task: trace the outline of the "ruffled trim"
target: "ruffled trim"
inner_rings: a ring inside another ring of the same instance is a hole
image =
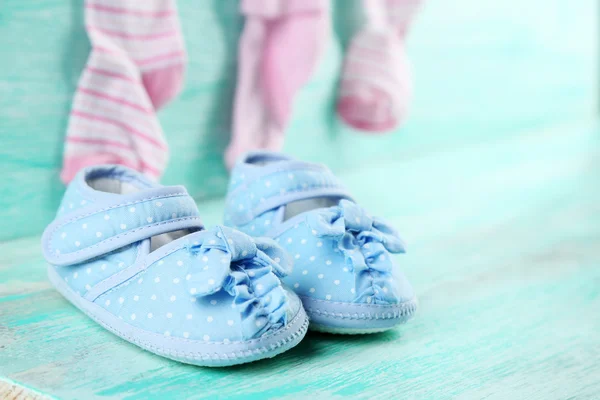
[[[369,216],[364,209],[352,202],[342,199],[337,206],[311,213],[307,216],[307,222],[317,237],[327,238],[334,241],[344,256],[346,266],[356,274],[356,295],[354,302],[362,303],[391,304],[399,302],[402,297],[392,279],[392,270],[394,266],[389,253],[405,253],[405,244],[395,230],[389,225],[380,219]]]
[[[243,338],[249,339],[262,336],[270,331],[276,330],[287,324],[288,299],[279,279],[290,272],[292,263],[284,251],[273,240],[262,238],[254,239],[238,231],[228,228],[218,226],[210,230],[197,233],[190,239],[196,241],[188,248],[197,260],[190,268],[190,279],[186,281],[188,289],[193,296],[202,297],[224,290],[234,298],[233,305],[240,313]]]

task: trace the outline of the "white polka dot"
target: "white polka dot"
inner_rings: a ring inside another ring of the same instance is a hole
[[[277,258],[274,258],[274,260],[276,263],[280,263],[281,259],[279,257],[275,257]]]
[[[244,205],[243,204],[239,204],[238,207],[239,210],[244,210]]]
[[[270,220],[266,220],[264,224],[266,225],[270,225],[271,221]]]
[[[82,244],[78,241],[75,241],[75,246],[78,247]]]
[[[154,281],[155,283],[159,283],[160,282],[160,278],[159,277],[155,277]]]
[[[227,257],[222,257],[220,261],[221,263],[226,264],[230,261],[229,260]]]
[[[306,244],[307,240],[306,239],[302,239],[301,242],[301,244]]]
[[[178,278],[174,278],[173,281],[174,284],[178,284],[180,281],[180,279]]]
[[[151,299],[152,300],[156,300],[157,296],[154,294],[150,297]]]
[[[185,279],[189,281],[191,278],[191,274],[187,274],[185,278]]]
[[[387,287],[383,287],[383,289],[382,289],[384,293],[387,293],[388,292],[388,288]]]
[[[227,323],[229,326],[233,326],[234,325],[234,321],[232,320],[228,320]]]
[[[101,266],[101,270],[105,270],[106,268],[106,264],[102,264]]]
[[[197,289],[195,288],[191,288],[189,292],[191,293],[189,294],[193,294],[192,295],[197,293]]]
[[[138,284],[141,284],[143,282],[143,278],[141,278],[138,280]]]
[[[213,279],[209,279],[208,282],[209,285],[213,285],[215,284],[215,280]]]
[[[371,303],[372,301],[372,297],[370,296],[369,295],[366,299],[367,303]]]
[[[308,270],[303,270],[302,273],[303,275],[307,275],[308,274]]]
[[[64,239],[65,239],[67,235],[66,232],[64,232],[61,234],[61,238]]]
[[[71,208],[71,210],[74,206],[74,204],[73,203],[69,203],[69,208]]]
[[[92,287],[88,284],[86,284],[85,287],[85,289],[89,291],[91,288]]]
[[[267,187],[270,187],[271,186],[271,182],[267,180],[265,183],[266,188]]]
[[[87,268],[86,271],[87,274],[90,274],[91,272],[91,268]]]
[[[170,319],[171,319],[173,315],[172,314],[171,312],[168,312],[166,315],[167,318]]]
[[[295,259],[299,259],[300,258],[300,254],[296,254],[295,257]]]
[[[300,286],[299,283],[295,283],[294,286],[294,288],[298,288]]]
[[[326,263],[326,265],[331,265],[332,264],[331,260],[327,260]]]
[[[343,270],[344,272],[348,272],[349,271],[347,267],[344,267]]]
[[[339,280],[335,280],[334,283],[335,285],[339,285],[340,283],[340,281]]]
[[[313,235],[317,235],[317,231],[316,230],[312,230],[311,232]]]
[[[147,316],[148,319],[152,319],[153,318],[153,314],[152,313],[148,313]]]
[[[102,232],[98,232],[100,231],[96,232],[96,236],[99,238],[103,236]]]
[[[362,220],[358,217],[355,218],[356,223],[360,223],[361,221]]]
[[[192,314],[187,314],[186,317],[186,319],[191,320],[193,318]]]
[[[121,296],[118,300],[120,304],[123,304],[124,300],[123,296],[122,298]]]
[[[323,243],[320,241],[318,242],[317,243],[317,247],[321,247]]]
[[[123,263],[125,262],[119,262],[118,266],[119,268],[123,268],[125,264]]]
[[[293,239],[292,238],[288,238],[287,241],[287,243],[292,243]]]
[[[257,320],[256,322],[255,320],[255,324],[257,327],[261,327],[266,323],[262,320]]]
[[[319,279],[323,279],[324,275],[323,274],[319,274],[318,277]]]
[[[203,268],[203,270],[208,270],[209,268],[208,264],[207,266],[206,264]]]
[[[331,300],[331,297],[333,297],[329,294],[325,296],[326,300]]]
[[[245,249],[242,253],[243,258],[244,257],[248,255],[248,253]]]
[[[294,176],[291,172],[289,175],[288,173],[288,178],[291,180],[295,179],[294,178]]]
[[[189,338],[189,332],[183,332],[183,337],[185,338]]]
[[[153,221],[153,217],[147,217],[146,219],[148,223],[152,223]]]
[[[250,231],[254,231],[255,229],[255,225],[251,225],[250,229],[252,230]]]
[[[77,279],[78,275],[78,273],[76,272],[73,274],[73,278],[76,279]]]
[[[130,318],[132,319],[130,320],[135,320],[136,319],[136,315],[135,314],[131,314]]]
[[[105,303],[106,306],[110,306],[111,302],[110,300],[106,300]]]
[[[139,296],[137,295],[136,294],[133,298],[134,301],[139,301]]]
[[[207,318],[207,322],[213,322],[213,317],[212,316],[208,316]]]
[[[158,263],[158,265],[163,265],[164,263],[164,261],[163,260],[159,260]]]
[[[120,228],[121,230],[125,230],[127,228],[126,224],[120,224]]]
[[[385,255],[383,254],[382,253],[379,257],[379,259],[383,261],[384,259],[385,261]]]
[[[87,229],[88,226],[87,223],[83,223],[85,224],[82,224],[82,229]]]
[[[217,304],[217,300],[211,300],[210,303],[212,305],[216,305]]]
[[[310,261],[314,261],[315,260],[315,256],[311,256],[309,259]]]
[[[310,288],[309,291],[310,293],[314,293],[315,292],[315,288]]]
[[[136,210],[136,208],[134,207],[130,207],[129,210],[130,213],[134,213]]]
[[[168,337],[172,335],[171,334],[169,331],[165,331],[164,334],[164,336]]]
[[[172,213],[171,217],[174,219],[178,216],[177,215],[176,213]]]
[[[208,341],[210,340],[210,336],[208,335],[204,335],[203,338],[203,340]]]
[[[208,262],[208,260],[209,260],[207,256],[203,256],[202,259],[203,262]]]
[[[227,338],[223,339],[223,341],[224,344],[229,344],[230,342],[231,341]]]
[[[163,203],[162,205],[162,202],[158,201],[156,203],[155,201],[155,206],[158,207],[162,207]]]
[[[366,249],[369,249],[370,248],[370,244],[368,243],[367,243],[362,246]]]
[[[82,206],[86,204],[87,203],[86,200],[81,200],[80,205],[82,205]]]
[[[173,302],[176,300],[176,296],[174,295],[173,294],[170,298],[170,301]]]
[[[263,289],[263,285],[262,284],[258,284],[256,287],[257,290],[261,291]]]
[[[249,273],[247,274],[251,277],[253,277],[257,274],[254,273],[256,272],[251,270],[247,272]]]
[[[109,220],[110,219],[110,215],[106,214],[105,213],[104,218],[105,220]]]
[[[355,291],[355,288],[351,288],[350,292],[351,290],[351,294],[352,292],[354,295]]]

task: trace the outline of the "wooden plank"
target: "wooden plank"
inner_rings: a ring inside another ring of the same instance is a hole
[[[39,252],[38,238],[28,238],[0,244],[0,375],[61,399],[231,398],[236,399],[299,398],[332,399],[350,396],[361,399],[413,398],[420,399],[503,399],[512,398],[549,399],[596,399],[600,394],[600,312],[600,146],[597,123],[564,126],[428,154],[377,165],[366,165],[341,176],[368,209],[393,221],[409,241],[409,253],[397,259],[414,284],[421,303],[417,318],[401,328],[383,334],[350,337],[310,333],[298,347],[271,360],[225,369],[198,368],[169,361],[142,351],[105,331],[72,307],[46,281],[44,263]],[[219,220],[222,201],[199,204],[209,225]]]

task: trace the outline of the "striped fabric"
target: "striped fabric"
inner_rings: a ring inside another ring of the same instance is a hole
[[[178,93],[181,87],[186,57],[175,0],[85,0],[85,24],[92,46],[92,50],[80,79],[74,99],[67,132],[61,178],[67,184],[81,168],[99,163],[110,163],[128,166],[156,179],[162,174],[168,160],[168,148],[155,112]]]
[[[404,38],[421,0],[363,0],[366,22],[364,28],[355,35],[351,42],[345,58],[337,107],[338,114],[344,122],[356,129],[369,133],[389,132],[395,129],[407,115],[412,89],[409,64],[404,47]]]

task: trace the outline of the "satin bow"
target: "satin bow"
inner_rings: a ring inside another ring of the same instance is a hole
[[[380,294],[380,290],[385,292],[383,278],[388,278],[394,265],[388,253],[405,253],[405,244],[395,230],[389,225],[380,219],[369,216],[363,208],[354,203],[347,200],[341,200],[338,206],[316,213],[312,213],[308,218],[308,223],[318,237],[328,238],[337,242],[337,247],[344,255],[346,266],[357,275],[358,298]],[[363,279],[367,275],[371,276],[369,280]]]
[[[222,290],[234,297],[234,305],[241,313],[243,334],[247,337],[259,337],[271,328],[277,328],[287,323],[287,297],[278,279],[291,273],[292,262],[286,252],[272,240],[265,238],[253,238],[241,232],[226,227],[218,226],[210,230],[199,232],[189,238],[193,243],[187,247],[196,261],[189,266],[189,277],[186,281],[189,293],[197,297],[205,297]]]

